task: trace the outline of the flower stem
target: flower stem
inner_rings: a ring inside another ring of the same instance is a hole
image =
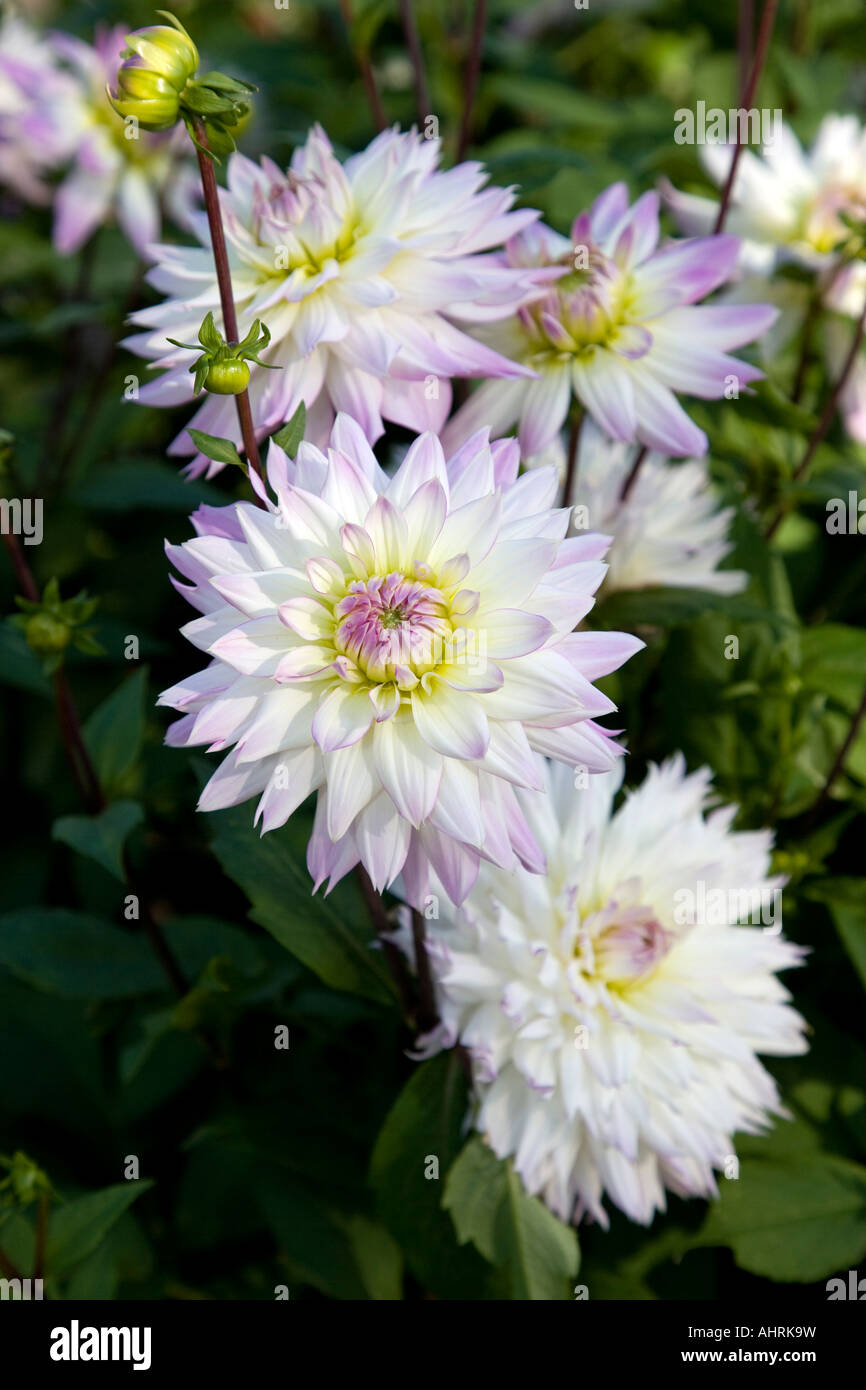
[[[86,746],[65,671],[60,667],[55,673],[53,679],[56,706],[61,735],[68,762],[87,810],[94,814],[103,808],[103,802],[97,776]],[[41,596],[40,592],[17,538],[13,533],[3,533],[3,541],[9,554],[19,587],[26,600],[39,604]]]
[[[240,341],[227,251],[213,161],[205,151],[209,148],[204,123],[196,117],[194,125],[196,139],[202,149],[196,148],[218,282],[226,340],[232,345]],[[235,397],[237,411],[243,443],[248,463],[263,480],[263,472],[257,444],[248,392],[246,389]]]
[[[576,473],[576,464],[579,446],[580,434],[585,412],[578,410],[573,415],[570,427],[566,468],[562,497],[564,506],[568,508],[571,504],[569,500],[573,489]]]
[[[416,97],[419,121],[423,125],[431,112],[431,104],[422,49],[420,41],[414,11],[413,0],[400,0],[404,33],[414,73]]]
[[[858,733],[861,724],[866,714],[866,688],[865,688],[859,705],[853,716],[843,744],[838,751],[820,794],[810,810],[809,817],[810,824],[823,806],[829,796],[836,778],[842,769],[845,761]]]
[[[816,799],[799,822],[802,831],[811,831],[833,787],[834,782],[845,763],[866,714],[866,687],[858,706],[852,715],[844,743],[833,760],[833,767],[828,771],[826,780]]]
[[[371,111],[377,131],[382,131],[386,125],[386,119],[369,56],[354,40],[352,35],[353,19],[351,0],[339,0],[341,12],[349,35],[350,42],[362,79]]]
[[[424,918],[420,912],[412,909],[412,929],[415,960],[418,983],[418,1003],[416,1017],[417,1026],[422,1033],[429,1033],[436,1025],[438,1020],[433,979],[426,947]]]
[[[827,401],[822,415],[805,451],[804,455],[793,476],[792,482],[798,482],[806,473],[834,418],[838,403],[856,361],[866,330],[866,299],[863,305],[852,340],[841,371]],[[770,541],[784,518],[787,508],[783,505],[779,509],[766,531],[766,539]]]
[[[827,775],[827,779],[822,792],[816,802],[816,806],[822,806],[830,792],[834,782],[840,772],[856,738],[866,712],[866,689],[863,689],[863,694],[859,704],[854,713],[843,744],[835,757],[833,765]]]
[[[741,103],[746,91],[752,62],[752,50],[754,35],[754,0],[738,0],[738,57],[739,91]]]
[[[46,1193],[42,1192],[39,1197],[34,1252],[33,1279],[43,1279],[49,1208],[49,1200]]]
[[[638,450],[630,471],[623,484],[620,494],[620,503],[624,503],[628,498],[634,486],[641,467],[648,452],[648,447],[645,445]]]
[[[403,1015],[407,1022],[411,1022],[413,1018],[413,1007],[411,982],[403,954],[388,936],[392,925],[389,921],[383,900],[375,888],[365,868],[359,863],[356,869],[356,876],[375,931],[396,986]]]
[[[483,44],[486,22],[487,0],[476,0],[469,61],[465,79],[465,100],[457,152],[457,163],[463,160],[470,141],[473,111],[477,89],[482,57]]]
[[[778,5],[778,0],[765,0],[754,58],[746,87],[741,96],[741,106],[748,110],[752,107],[760,78],[766,60]],[[723,229],[727,216],[742,148],[738,138],[735,142],[731,165],[724,188],[714,233],[719,234]]]
[[[21,1273],[0,1247],[0,1271],[6,1279],[22,1281],[24,1277]]]
[[[86,809],[89,814],[98,815],[105,807],[105,801],[98,777],[85,742],[78,714],[65,672],[61,666],[54,676],[55,695],[58,720],[68,761]]]

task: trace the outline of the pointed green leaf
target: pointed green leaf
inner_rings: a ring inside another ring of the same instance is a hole
[[[510,1160],[499,1160],[479,1136],[469,1140],[448,1174],[443,1205],[451,1214],[461,1244],[471,1241],[487,1260],[508,1270],[514,1300],[566,1300],[572,1296],[571,1282],[579,1269],[579,1252],[576,1232],[557,1219],[540,1200],[528,1195]]]
[[[197,448],[207,457],[222,463],[235,465],[244,469],[245,466],[234,443],[227,439],[214,436],[194,428],[189,428],[188,432]]]
[[[294,459],[304,436],[306,425],[306,407],[304,402],[302,401],[288,422],[272,436],[273,440],[290,458]]]
[[[121,800],[113,803],[97,816],[68,816],[59,818],[52,827],[52,839],[66,844],[79,853],[94,860],[120,881],[124,879],[122,852],[128,833],[143,820],[142,807],[132,800]]]

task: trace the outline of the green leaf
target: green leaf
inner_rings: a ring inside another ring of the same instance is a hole
[[[97,816],[65,816],[55,821],[52,827],[52,839],[66,844],[79,853],[94,860],[120,881],[124,881],[123,849],[127,836],[143,819],[142,807],[136,801],[122,800],[113,803]]]
[[[605,598],[598,611],[599,620],[607,627],[631,629],[644,624],[668,627],[691,621],[709,612],[719,612],[732,619],[743,621],[765,621],[782,630],[789,625],[787,617],[772,609],[764,607],[737,596],[722,595],[711,591],[692,588],[671,586],[618,591]]]
[[[213,116],[227,112],[231,112],[233,100],[231,96],[223,96],[198,82],[188,82],[184,89],[183,96],[184,106],[198,115],[207,116]]]
[[[147,689],[147,669],[142,667],[120,685],[91,715],[84,727],[84,738],[102,788],[107,793],[126,790],[125,781],[138,760],[143,740],[145,727],[145,700]]]
[[[192,507],[201,502],[217,505],[225,504],[226,499],[224,493],[200,480],[185,480],[176,467],[156,460],[143,458],[117,461],[112,459],[111,466],[97,469],[78,487],[73,490],[72,499],[77,506],[97,511],[116,512],[147,510],[179,511],[188,514]]]
[[[355,1214],[342,1223],[350,1241],[354,1260],[357,1266],[364,1286],[370,1299],[378,1301],[398,1301],[402,1299],[402,1284],[403,1262],[399,1247],[382,1225],[361,1214]]]
[[[302,401],[288,422],[272,436],[273,442],[283,449],[290,458],[294,459],[304,436],[306,425],[306,407],[304,402]]]
[[[750,1273],[781,1282],[808,1283],[824,1279],[841,1269],[856,1267],[866,1252],[866,1167],[819,1152],[805,1153],[797,1148],[788,1160],[747,1158],[741,1162],[738,1179],[722,1182],[720,1200],[712,1206],[699,1237],[699,1244],[730,1246],[737,1264]]]
[[[312,895],[310,878],[295,843],[296,830],[290,825],[261,836],[252,827],[249,809],[244,807],[214,815],[217,831],[212,847],[225,872],[243,889],[251,903],[250,916],[331,987],[383,1002],[391,1002],[397,994],[380,952],[376,952],[359,894],[343,885],[327,898]]]
[[[807,886],[805,892],[808,897],[826,902],[841,940],[865,987],[866,983],[866,878],[825,878]]]
[[[507,105],[541,121],[576,127],[590,126],[594,133],[611,133],[622,127],[629,118],[623,103],[602,100],[562,83],[507,73],[500,73],[489,78],[487,86],[488,92]]]
[[[132,997],[165,989],[164,978],[144,936],[86,914],[57,908],[33,907],[0,916],[0,963],[15,975],[42,990],[70,999],[116,999]]]
[[[0,681],[7,685],[44,696],[50,696],[52,686],[46,677],[38,658],[28,645],[23,632],[13,625],[14,619],[0,624]]]
[[[807,687],[830,695],[836,703],[852,714],[861,700],[866,682],[866,631],[842,624],[826,623],[819,626],[804,628],[802,635],[802,680]]]
[[[94,1252],[74,1268],[63,1294],[66,1300],[107,1301],[116,1299],[119,1281],[140,1281],[146,1279],[153,1271],[154,1260],[153,1253],[131,1210],[119,1218]]]
[[[399,1250],[389,1235],[379,1224],[359,1215],[346,1218],[284,1173],[272,1176],[266,1173],[258,1184],[258,1203],[283,1252],[302,1280],[333,1298],[347,1300],[370,1298],[391,1301],[401,1299],[401,1263]]]
[[[470,1139],[449,1172],[442,1205],[450,1212],[461,1244],[471,1241],[490,1263],[508,1268],[514,1300],[546,1301],[565,1300],[572,1297],[572,1282],[579,1268],[579,1252],[576,1231],[560,1222],[537,1198],[528,1195],[510,1160],[499,1160],[478,1135]]]
[[[372,1154],[370,1176],[380,1216],[401,1247],[409,1267],[421,1283],[444,1298],[483,1298],[488,1272],[474,1250],[459,1250],[452,1224],[442,1207],[444,1177],[460,1148],[462,1128],[468,1105],[466,1081],[457,1055],[452,1051],[418,1066],[388,1114]]]
[[[20,1064],[0,1069],[0,1123],[7,1132],[25,1116],[45,1121],[57,1131],[105,1133],[116,1122],[109,1118],[109,1105],[104,1086],[104,1062],[81,1001],[66,999],[34,989],[3,968],[0,972],[0,1056],[17,1057]]]
[[[236,79],[217,71],[207,73],[196,79],[197,82],[215,91],[222,91],[234,95],[244,97],[248,94],[257,91],[256,87],[240,79]]]
[[[114,1225],[135,1200],[154,1185],[151,1180],[125,1182],[90,1194],[53,1209],[50,1216],[46,1246],[46,1268],[52,1277],[61,1276],[92,1254],[106,1237]]]
[[[244,464],[234,443],[227,439],[211,435],[195,428],[189,427],[187,431],[200,452],[212,460],[244,468]]]
[[[810,436],[817,427],[818,421],[814,415],[793,402],[768,379],[757,382],[741,395],[737,402],[737,413],[744,418],[754,420],[763,425],[770,425]]]

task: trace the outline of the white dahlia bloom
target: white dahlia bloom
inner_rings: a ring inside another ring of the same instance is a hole
[[[819,270],[849,233],[841,215],[862,219],[866,214],[866,133],[856,117],[831,114],[824,118],[809,152],[804,151],[790,127],[779,121],[772,141],[757,154],[745,148],[740,154],[727,220],[727,229],[743,239],[741,263],[752,271],[768,271],[786,260]],[[719,204],[713,199],[681,193],[667,186],[666,199],[683,230],[690,234],[707,232],[715,222]],[[700,147],[701,162],[712,180],[721,187],[726,183],[734,150],[727,144],[707,144]]]
[[[383,418],[417,431],[440,429],[450,409],[452,376],[520,376],[532,374],[466,335],[454,321],[477,322],[510,314],[539,280],[538,272],[504,266],[501,256],[485,254],[539,216],[531,210],[512,212],[513,190],[483,187],[487,175],[477,162],[439,171],[440,141],[394,130],[383,131],[366,150],[340,164],[322,128],[315,126],[285,172],[265,157],[259,166],[239,154],[231,157],[221,198],[237,313],[243,331],[256,317],[266,322],[273,339],[262,360],[282,367],[279,372],[253,367],[250,388],[254,420],[264,434],[283,424],[305,401],[310,439],[325,445],[336,410],[353,415],[372,443],[383,433]],[[167,300],[133,315],[132,321],[146,329],[125,344],[164,372],[141,391],[141,401],[171,407],[193,399],[188,352],[172,347],[166,339],[191,340],[207,310],[221,315],[206,218],[195,227],[203,248],[161,247],[149,281]],[[193,419],[194,426],[240,443],[233,401],[210,396]],[[182,455],[196,452],[187,432],[181,433],[170,451]],[[191,470],[215,472],[221,466],[198,455]]]
[[[625,183],[616,183],[573,223],[570,240],[539,224],[507,242],[508,264],[558,275],[545,291],[504,323],[478,329],[484,342],[533,369],[538,379],[484,382],[442,431],[446,449],[455,447],[472,431],[485,423],[495,436],[507,433],[516,423],[523,456],[539,453],[556,437],[575,398],[613,439],[639,443],[676,457],[704,454],[707,440],[679,403],[677,391],[708,399],[720,399],[731,380],[743,385],[762,377],[762,371],[728,354],[766,332],[777,312],[767,304],[698,305],[730,277],[740,244],[730,236],[711,236],[659,246],[658,194],[646,193],[630,208]]]
[[[590,419],[583,422],[568,503],[572,508],[572,531],[598,530],[611,537],[607,572],[599,593],[663,586],[694,588],[721,594],[739,594],[749,582],[746,572],[716,568],[733,547],[727,536],[735,508],[721,507],[704,458],[673,462],[655,453],[647,454],[626,500],[620,496],[634,461],[634,450],[605,436]],[[555,465],[564,477],[566,452],[561,438],[547,451],[530,459],[531,466]]]
[[[477,1098],[474,1124],[499,1157],[511,1156],[529,1193],[538,1194],[565,1221],[588,1215],[607,1227],[604,1194],[633,1220],[647,1224],[665,1205],[665,1188],[681,1196],[717,1196],[715,1174],[734,1153],[735,1132],[762,1133],[771,1114],[782,1114],[776,1085],[757,1057],[805,1052],[804,1023],[775,974],[801,962],[803,951],[780,937],[780,879],[770,877],[770,832],[732,833],[733,806],[706,812],[711,775],[707,769],[688,775],[681,754],[658,766],[612,815],[619,770],[577,787],[569,768],[552,767],[543,793],[520,793],[520,805],[549,865],[545,876],[483,865],[470,901],[426,924],[441,1021],[428,1049],[462,1042],[470,1056]],[[750,912],[772,927],[736,925]]]
[[[516,798],[515,787],[539,786],[537,750],[596,772],[611,768],[620,750],[593,720],[615,707],[591,685],[643,645],[627,634],[572,631],[588,612],[604,572],[605,536],[566,538],[568,511],[551,511],[558,483],[555,470],[536,470],[519,478],[516,441],[489,446],[483,431],[446,463],[435,435],[418,437],[392,479],[383,474],[357,422],[339,416],[327,456],[305,442],[294,464],[271,445],[267,473],[278,500],[265,511],[245,502],[195,513],[198,537],[168,552],[191,586],[181,589],[201,614],[183,632],[212,659],[207,668],[163,694],[160,701],[184,713],[167,734],[171,745],[205,744],[228,753],[202,793],[200,809],[214,810],[257,797],[263,832],[281,824],[315,790],[319,801],[307,861],[316,884],[336,881],[361,860],[380,891],[402,872],[411,901],[423,902],[431,864],[455,901],[465,899],[483,858],[511,872],[518,862],[539,873],[545,861]]]
[[[770,362],[803,327],[814,291],[805,282],[767,279],[781,264],[792,263],[814,272],[823,306],[831,312],[824,331],[824,355],[831,378],[837,375],[848,352],[855,328],[843,319],[859,317],[866,293],[866,268],[862,261],[844,263],[839,251],[851,233],[842,218],[866,218],[866,130],[855,116],[826,116],[808,153],[788,126],[780,123],[773,140],[758,154],[744,149],[736,171],[727,227],[742,238],[739,266],[742,284],[728,298],[745,302],[757,296],[775,302],[782,313],[763,347]],[[839,402],[847,431],[858,443],[866,443],[866,357],[859,355]],[[708,229],[715,222],[718,206],[714,199],[681,193],[668,185],[665,198],[680,226],[690,234]],[[706,145],[701,148],[702,163],[713,180],[722,187],[730,169],[732,150],[728,145]]]

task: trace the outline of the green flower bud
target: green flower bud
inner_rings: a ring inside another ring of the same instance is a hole
[[[271,335],[266,326],[256,319],[247,334],[240,343],[227,343],[216,328],[212,311],[202,321],[198,336],[202,352],[188,370],[195,376],[194,391],[197,396],[202,388],[219,395],[240,394],[246,389],[250,379],[250,369],[246,362],[251,361],[264,368],[278,370],[277,364],[261,362],[259,355],[270,343]],[[197,350],[199,346],[169,338],[169,342],[175,346]]]
[[[229,358],[228,359],[212,361],[208,367],[204,385],[209,392],[222,395],[237,395],[244,391],[248,385],[250,377],[250,370],[246,362],[238,359]]]
[[[108,99],[113,108],[121,118],[135,117],[141,127],[148,131],[157,131],[169,129],[176,123],[179,115],[179,100],[175,91],[170,98],[162,97],[150,99],[144,98],[126,97],[108,92]]]
[[[127,36],[127,48],[141,59],[147,68],[166,79],[179,95],[187,81],[196,71],[199,61],[198,52],[192,40],[186,32],[169,26],[158,25],[146,27]]]
[[[65,623],[44,612],[37,612],[26,621],[25,637],[29,647],[40,655],[52,655],[63,651],[69,644],[71,637],[70,629]]]
[[[150,100],[167,100],[174,103],[175,108],[179,108],[179,100],[175,89],[168,79],[143,66],[136,66],[136,59],[122,64],[118,72],[118,96],[125,98],[136,98]]]

